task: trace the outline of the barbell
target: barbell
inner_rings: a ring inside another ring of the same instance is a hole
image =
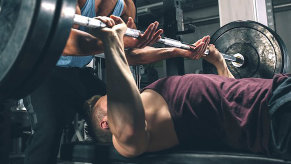
[[[0,4],[0,79],[0,99],[15,99],[23,97],[28,94],[42,82],[54,68],[63,50],[65,45],[75,18],[75,12],[76,0],[2,0]],[[227,64],[234,75],[239,78],[246,77],[257,77],[270,78],[273,74],[282,72],[284,65],[283,60],[287,54],[284,44],[278,35],[270,29],[263,25],[253,22],[242,22],[238,23],[234,22],[227,25],[219,29],[211,38],[211,43],[215,44],[218,50],[223,53],[225,58],[229,57]],[[203,69],[205,73],[215,73],[213,66],[203,61]],[[243,66],[235,66],[241,62],[234,62],[234,60],[244,60]],[[168,39],[168,43],[178,43],[179,41]],[[186,44],[180,43],[183,45],[190,46]]]
[[[216,31],[211,37],[210,43],[215,45],[218,50],[223,53],[230,54],[242,54],[244,59],[244,63],[241,67],[237,67],[235,62],[226,61],[229,69],[235,78],[246,78],[250,77],[267,78],[272,78],[274,74],[283,72],[284,67],[287,67],[289,61],[286,61],[289,59],[286,47],[284,43],[278,34],[271,29],[264,25],[257,22],[251,21],[236,21],[225,25]],[[217,73],[216,68],[209,63],[204,60],[202,64],[204,74],[205,73],[211,73],[209,74]]]
[[[75,24],[88,27],[91,28],[103,28],[107,25],[99,20],[76,14],[75,15],[73,20],[74,24]],[[183,43],[180,41],[169,38],[163,37],[156,42],[159,43],[160,43],[166,46],[175,47],[183,49],[190,50],[192,49],[193,45],[185,44],[187,43]],[[234,63],[237,63],[235,64],[237,67],[241,67],[243,65],[244,61],[244,59],[242,55],[237,53],[236,55],[231,55],[222,53],[222,55],[225,59]],[[135,29],[127,28],[127,29],[124,35],[136,38],[138,38],[143,32],[139,30]],[[207,55],[208,55],[209,51],[208,50],[204,53]]]

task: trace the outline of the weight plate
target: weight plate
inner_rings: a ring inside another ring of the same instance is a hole
[[[251,21],[239,21],[235,22],[232,22],[224,26],[218,30],[212,35],[210,43],[215,45],[218,50],[223,53],[231,55],[238,53],[242,54],[245,60],[245,64],[241,67],[237,67],[233,65],[231,61],[226,61],[229,69],[233,75],[237,78],[259,77],[262,78],[272,78],[275,73],[281,73],[283,70],[284,64],[283,62],[286,57],[287,53],[285,45],[281,39],[274,31],[267,27],[257,22]],[[210,74],[218,74],[214,66],[204,60],[202,64],[203,64],[203,72]]]
[[[2,4],[2,0],[0,0],[0,11],[1,13]]]
[[[2,0],[2,4],[0,16],[0,36],[1,40],[0,49],[0,99],[19,98],[26,95],[36,88],[54,67],[63,50],[71,28],[73,23],[73,19],[76,4],[75,0],[10,0]]]

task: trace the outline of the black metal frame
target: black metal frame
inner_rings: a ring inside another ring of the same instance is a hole
[[[181,1],[183,0],[165,0],[163,1],[164,15],[164,33],[166,37],[175,39],[180,40],[182,40],[182,36],[177,36],[178,31],[184,31],[183,16],[183,12],[181,6]],[[179,57],[177,58],[166,59],[166,68],[167,76],[176,75],[181,75],[185,74],[184,65],[184,58]]]

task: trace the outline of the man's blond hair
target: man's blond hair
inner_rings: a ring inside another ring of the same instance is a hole
[[[105,130],[100,127],[100,124],[102,120],[106,115],[107,117],[107,112],[103,111],[100,104],[101,103],[97,103],[98,101],[102,96],[98,95],[96,95],[94,96],[85,102],[84,107],[86,110],[88,115],[89,127],[89,133],[91,130],[91,136],[92,134],[95,140],[96,138],[97,142],[107,143],[105,142],[112,142],[112,134],[108,131]]]

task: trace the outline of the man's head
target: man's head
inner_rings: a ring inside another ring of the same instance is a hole
[[[97,95],[88,100],[85,104],[85,108],[87,108],[89,121],[89,126],[91,129],[96,140],[100,142],[111,142],[112,140],[112,135],[109,129],[109,127],[107,117],[107,96],[101,96]]]

